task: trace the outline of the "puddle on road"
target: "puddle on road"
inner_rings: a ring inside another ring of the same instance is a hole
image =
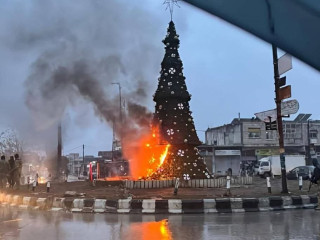
[[[130,239],[130,237],[135,236],[136,239],[147,240],[172,240],[172,234],[168,226],[168,221],[169,220],[165,219],[164,220],[157,222],[151,222],[133,223],[129,226],[124,237],[122,235],[123,239]]]

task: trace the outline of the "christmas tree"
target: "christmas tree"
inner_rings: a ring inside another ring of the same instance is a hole
[[[178,177],[186,180],[193,179],[203,179],[212,177],[205,164],[196,147],[201,144],[197,135],[189,105],[191,97],[187,89],[185,82],[185,78],[183,74],[183,65],[178,52],[179,44],[179,36],[176,32],[174,23],[170,21],[166,37],[163,41],[165,45],[165,55],[161,64],[161,68],[158,86],[154,96],[154,100],[156,104],[153,124],[158,126],[162,144],[170,143],[170,147],[165,162],[153,177]]]

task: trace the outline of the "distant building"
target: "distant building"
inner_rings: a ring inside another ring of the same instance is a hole
[[[266,130],[265,122],[255,118],[250,119],[246,118],[235,118],[231,123],[221,126],[207,129],[205,135],[205,145],[201,145],[199,148],[206,161],[209,168],[216,174],[224,174],[228,168],[232,168],[234,174],[238,173],[241,161],[256,161],[266,156],[278,154],[279,146],[278,135],[276,130]],[[318,157],[320,154],[320,140],[319,136],[320,128],[320,120],[307,120],[312,114],[299,114],[295,120],[291,121],[283,121],[284,144],[286,154],[297,154],[306,155],[309,165],[309,149],[313,148]]]
[[[83,163],[83,161],[82,157],[80,157],[79,153],[71,153],[66,156],[67,157],[69,161],[68,165],[69,173],[73,175],[79,175],[81,167]]]

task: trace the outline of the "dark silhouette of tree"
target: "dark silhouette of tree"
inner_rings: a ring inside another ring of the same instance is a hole
[[[197,135],[189,105],[191,97],[187,89],[183,72],[183,65],[178,52],[179,44],[179,36],[176,32],[174,23],[170,21],[166,36],[163,42],[165,45],[165,55],[161,64],[161,68],[158,86],[154,96],[154,100],[156,104],[153,124],[159,126],[159,134],[161,138],[161,144],[170,144],[169,152],[164,163],[161,168],[153,177],[157,178],[162,177],[179,177],[186,180],[191,179],[203,179],[212,177],[205,164],[196,147],[201,144]]]

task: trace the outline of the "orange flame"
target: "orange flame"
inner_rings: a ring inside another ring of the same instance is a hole
[[[165,161],[166,158],[169,151],[170,144],[160,144],[159,131],[157,127],[153,127],[151,131],[143,136],[134,143],[131,143],[128,148],[126,145],[123,149],[124,156],[129,160],[130,164],[130,169],[132,178],[136,179],[143,178],[147,178],[159,170]]]

